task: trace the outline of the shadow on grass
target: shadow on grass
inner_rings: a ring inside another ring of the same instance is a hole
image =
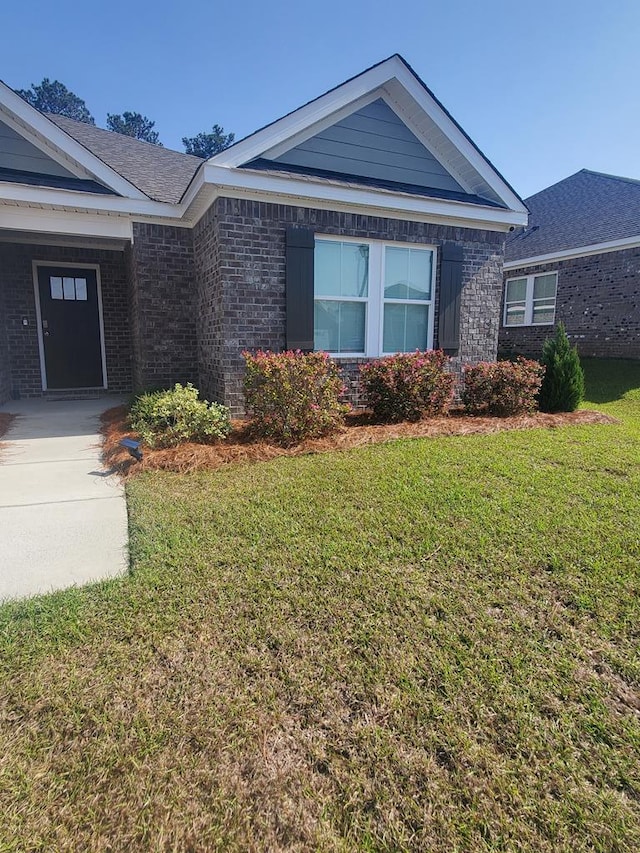
[[[640,390],[640,359],[609,359],[581,358],[585,376],[585,401],[596,403],[607,403],[619,400],[632,390]]]

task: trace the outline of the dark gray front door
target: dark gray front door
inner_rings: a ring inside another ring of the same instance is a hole
[[[42,333],[47,383],[48,389],[103,387],[102,359],[97,281],[97,275],[94,269],[39,266],[38,279]]]

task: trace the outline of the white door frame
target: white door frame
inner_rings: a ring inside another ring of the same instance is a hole
[[[107,379],[106,356],[103,315],[100,264],[38,260],[33,260],[32,264],[37,326],[38,330],[38,342],[40,361],[42,385],[43,392],[48,390],[43,336],[38,273],[40,267],[53,267],[83,269],[95,271],[96,275],[99,327],[103,389],[108,389]],[[83,390],[81,389],[68,389],[72,390]],[[57,390],[67,390],[65,389],[53,389]]]

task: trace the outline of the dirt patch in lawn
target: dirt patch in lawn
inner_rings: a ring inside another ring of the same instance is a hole
[[[286,448],[253,438],[247,421],[239,420],[233,421],[233,429],[228,441],[210,445],[187,443],[171,449],[156,449],[144,448],[143,462],[135,462],[119,443],[124,436],[135,437],[127,423],[127,410],[124,405],[107,410],[101,417],[104,440],[103,456],[105,464],[122,475],[127,476],[147,470],[166,470],[182,473],[203,469],[214,469],[230,463],[264,461],[281,456],[293,456],[354,448],[399,439],[410,438],[493,433],[509,430],[617,423],[615,419],[600,412],[583,410],[571,413],[552,414],[540,413],[507,418],[485,417],[470,417],[456,411],[447,417],[430,418],[414,423],[406,422],[391,425],[375,423],[367,412],[347,415],[346,426],[341,431],[325,438],[306,440],[295,446]]]

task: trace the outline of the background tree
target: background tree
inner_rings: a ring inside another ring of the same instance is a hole
[[[207,159],[229,147],[234,141],[235,137],[234,133],[225,134],[224,128],[217,124],[214,124],[210,133],[202,132],[193,137],[183,137],[182,142],[185,148],[185,153]]]
[[[34,107],[42,112],[62,115],[88,124],[95,125],[95,121],[83,100],[72,92],[63,84],[56,80],[52,81],[45,77],[40,84],[32,84],[29,89],[15,91]]]
[[[107,114],[107,128],[112,131],[140,140],[156,145],[162,146],[159,140],[159,133],[153,130],[155,123],[142,114],[135,112],[126,111],[121,114]]]

